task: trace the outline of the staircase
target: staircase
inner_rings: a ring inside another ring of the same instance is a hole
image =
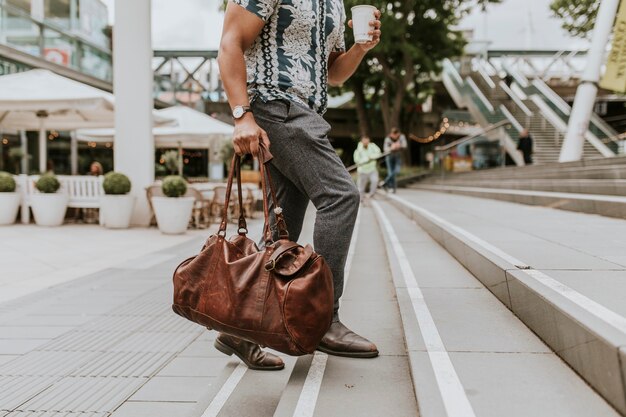
[[[456,86],[457,90],[450,93],[458,105],[468,108],[478,122],[484,127],[503,120],[511,121],[511,127],[506,130],[507,139],[517,143],[520,131],[527,127],[535,142],[534,162],[539,165],[558,161],[569,118],[569,106],[552,92],[548,86],[537,80],[531,83],[516,72],[511,89],[498,75],[491,75],[488,70],[489,64],[481,61],[474,62],[475,69],[463,80],[452,63],[448,61],[444,67],[444,83],[450,92]],[[598,116],[594,117],[587,135],[597,139],[595,147],[589,140],[584,143],[583,158],[591,158],[614,155],[616,147],[608,138],[614,133]],[[475,105],[482,100],[476,98],[476,93],[467,84],[475,85],[483,99],[481,105]],[[513,156],[509,146],[506,150]]]
[[[514,92],[509,89],[510,94],[505,90],[506,86],[498,76],[488,76],[495,88],[489,86],[482,75],[478,73],[472,73],[470,76],[493,105],[498,108],[504,105],[519,124],[530,131],[535,143],[534,163],[543,164],[558,161],[563,140],[563,134],[553,125],[548,120],[542,113],[542,111],[532,99],[527,96],[523,99],[518,97],[522,104],[531,112],[532,116],[528,115],[521,106],[517,105],[511,96]],[[589,159],[603,156],[592,144],[586,141],[584,145],[583,157]],[[520,135],[516,134],[514,138],[518,139]]]

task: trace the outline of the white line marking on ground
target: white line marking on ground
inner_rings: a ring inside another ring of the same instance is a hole
[[[328,356],[321,352],[316,352],[314,356],[293,414],[294,417],[313,417],[327,362]],[[346,289],[356,249],[356,244],[359,232],[361,219],[361,211],[359,210],[357,216],[344,271],[344,289]]]
[[[520,269],[528,266],[522,261],[512,256],[469,232],[464,229],[449,222],[425,209],[407,201],[401,197],[395,196],[389,196],[393,199],[415,211],[419,212],[425,217],[436,223],[475,243],[490,252],[511,264],[512,268],[524,273],[531,277],[546,287],[552,290],[571,301],[603,321],[620,331],[626,333],[626,318],[598,303],[540,271],[531,269]]]
[[[354,256],[355,256],[357,240],[359,232],[361,220],[361,210],[359,210],[357,216],[355,223],[354,229],[350,245],[350,248],[347,257],[346,264],[344,272],[344,291],[347,287],[347,284],[349,280],[352,265]]]
[[[231,374],[226,381],[209,405],[201,417],[217,417],[221,410],[232,394],[248,369],[246,365],[240,363]]]
[[[293,415],[295,417],[311,417],[313,416],[324,375],[328,357],[328,355],[317,351],[314,356],[309,370]]]
[[[406,254],[390,222],[377,202],[372,202],[373,207],[388,238],[387,252],[390,257],[395,256],[398,262],[413,308],[414,313],[419,325],[420,329],[437,383],[444,407],[449,417],[475,417],[474,411],[457,374],[440,335],[409,262]]]

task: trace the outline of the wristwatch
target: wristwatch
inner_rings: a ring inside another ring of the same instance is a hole
[[[251,107],[249,106],[243,106],[239,105],[234,107],[232,113],[234,119],[241,119],[247,112],[251,112]]]

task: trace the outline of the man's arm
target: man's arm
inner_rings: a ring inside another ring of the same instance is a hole
[[[364,162],[363,155],[359,148],[357,148],[354,153],[353,156],[354,161],[356,164],[360,164]]]
[[[407,149],[408,147],[408,142],[406,137],[403,133],[400,137],[400,143],[401,149]]]
[[[369,146],[373,146],[373,151],[372,158],[374,159],[378,158],[382,155],[382,151],[381,150],[376,144],[373,143]]]
[[[380,12],[378,9],[375,13],[376,19],[369,23],[372,29],[369,33],[373,37],[372,41],[362,44],[355,44],[346,52],[332,52],[329,59],[329,66],[328,83],[332,86],[339,86],[349,79],[355,72],[369,50],[373,49],[380,42],[381,32]],[[352,21],[350,21],[348,26],[352,27]]]
[[[246,50],[250,47],[259,35],[265,24],[261,18],[230,1],[226,10],[222,37],[219,50],[218,61],[221,76],[229,103],[232,109],[236,106],[246,106],[250,104],[247,89],[247,72],[244,55]],[[258,155],[260,138],[269,148],[269,140],[266,133],[257,124],[252,113],[248,111],[242,118],[235,121],[235,127],[233,141],[235,152],[240,155],[252,153]]]

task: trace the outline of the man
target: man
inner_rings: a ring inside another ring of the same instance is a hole
[[[521,151],[523,155],[524,161],[526,165],[531,165],[533,162],[533,149],[534,145],[532,137],[530,134],[528,129],[524,129],[520,134],[520,136],[517,149]]]
[[[357,170],[358,174],[358,185],[360,194],[362,199],[369,198],[374,195],[378,186],[379,175],[378,170],[378,158],[383,154],[377,144],[371,143],[370,137],[364,136],[359,143],[353,157],[354,161],[358,166]],[[369,183],[369,193],[365,193]]]
[[[344,38],[345,12],[342,0],[231,0],[227,7],[218,60],[222,79],[235,120],[234,147],[238,154],[258,154],[260,143],[270,148],[273,158],[269,167],[291,236],[295,241],[299,237],[309,200],[317,207],[314,235],[315,250],[325,258],[334,275],[335,297],[335,313],[331,327],[318,349],[332,355],[355,357],[375,357],[379,352],[374,344],[351,331],[338,320],[339,299],[343,293],[344,268],[360,200],[358,190],[327,138],[331,126],[321,118],[327,107],[327,84],[340,85],[352,76],[368,51],[374,48],[380,41],[380,12],[376,11],[376,19],[370,22],[372,41],[354,46],[346,51]],[[227,345],[227,353],[234,353],[250,367],[257,369],[282,369],[282,359],[261,350],[257,345],[221,334],[217,340],[221,346]]]
[[[408,148],[408,144],[405,135],[401,134],[400,130],[394,127],[389,135],[385,138],[384,145],[384,152],[389,154],[386,157],[386,163],[388,174],[383,184],[383,187],[386,191],[390,189],[395,194],[397,190],[397,176],[401,170],[402,156],[402,151]]]

